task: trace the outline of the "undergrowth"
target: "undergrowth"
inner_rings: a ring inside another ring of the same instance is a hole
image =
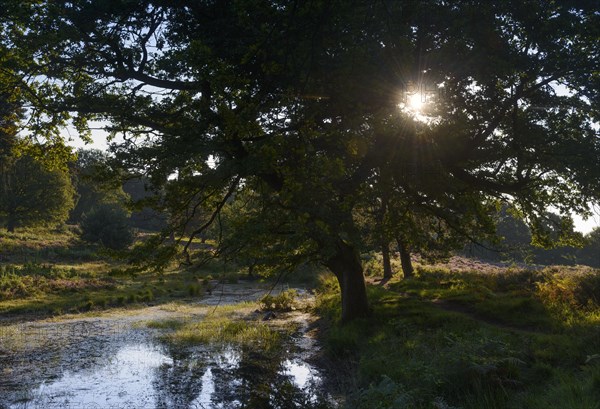
[[[299,293],[294,289],[290,289],[281,292],[275,295],[268,294],[262,297],[259,303],[261,309],[267,311],[290,311],[296,308],[296,300]]]
[[[236,283],[240,275],[238,266],[213,261],[201,267],[182,269],[174,263],[162,271],[141,270],[126,264],[127,260],[111,258],[111,254],[99,250],[97,246],[80,241],[75,226],[67,226],[61,230],[22,229],[10,234],[0,229],[0,314],[8,318],[21,319],[28,317],[58,316],[67,313],[91,312],[114,308],[143,306],[152,303],[167,303],[171,301],[196,299],[214,290],[215,282]]]
[[[392,282],[388,290],[376,285],[367,287],[374,314],[369,318],[342,325],[338,320],[340,309],[336,280],[324,280],[318,297],[317,311],[329,324],[322,341],[327,355],[339,372],[333,379],[347,378],[337,386],[347,395],[347,406],[351,408],[460,408],[464,409],[497,408],[575,408],[600,409],[600,325],[600,271],[587,269],[565,270],[553,268],[537,271],[511,271],[499,274],[421,268],[413,279]]]

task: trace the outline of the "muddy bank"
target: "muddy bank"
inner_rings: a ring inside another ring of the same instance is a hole
[[[199,408],[323,408],[336,406],[331,399],[322,392],[323,374],[309,359],[317,350],[314,340],[307,334],[311,319],[310,315],[299,311],[277,316],[271,323],[276,326],[293,320],[299,329],[283,339],[279,354],[267,354],[259,349],[217,343],[206,345],[176,346],[163,340],[168,328],[148,327],[148,321],[158,322],[172,320],[200,320],[220,305],[259,299],[267,290],[252,283],[240,283],[214,287],[212,293],[197,303],[157,306],[120,313],[108,313],[97,317],[73,318],[66,320],[23,323],[0,327],[0,408]],[[244,319],[262,321],[263,314],[253,310],[256,306],[249,304],[244,307],[249,311]]]

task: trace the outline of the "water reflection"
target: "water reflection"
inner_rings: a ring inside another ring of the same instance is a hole
[[[200,393],[197,399],[192,403],[192,407],[200,407],[202,408],[211,406],[211,398],[215,390],[213,376],[211,368],[207,368],[202,378],[202,388]]]
[[[213,346],[184,349],[153,342],[151,335],[125,337],[119,342],[92,342],[91,338],[76,345],[68,345],[55,355],[32,354],[42,356],[43,371],[36,371],[31,367],[29,383],[12,378],[8,366],[28,365],[26,361],[9,363],[0,361],[0,391],[11,391],[0,398],[0,408],[20,409],[31,408],[107,408],[111,409],[132,408],[151,408],[204,409],[231,408],[276,409],[330,407],[329,401],[316,393],[321,381],[318,371],[307,363],[284,352],[268,353],[250,348],[235,348],[231,346]],[[29,368],[25,366],[14,372],[23,374]],[[87,354],[75,354],[75,350],[84,350]]]
[[[293,377],[293,383],[303,390],[312,385],[316,382],[321,382],[321,379],[316,370],[306,363],[298,359],[294,360],[286,360],[282,363],[283,369],[283,373]]]
[[[174,361],[173,366],[163,365],[159,370],[160,374],[156,377],[155,390],[160,394],[157,407],[206,408],[254,408],[258,409],[328,407],[327,400],[314,393],[321,381],[316,370],[306,363],[299,360],[283,360],[281,355],[257,351],[247,348],[234,349],[231,345],[217,349],[214,345],[211,350],[202,350],[189,353],[180,362]]]
[[[190,354],[175,348],[168,348],[166,351],[172,359],[170,363],[161,365],[154,373],[153,390],[157,397],[156,408],[187,408],[194,407],[192,404],[197,397],[202,393],[204,375],[206,372],[207,364],[204,357]]]
[[[120,349],[104,364],[86,368],[86,362],[81,362],[82,368],[73,372],[69,370],[65,371],[60,378],[52,381],[43,380],[38,387],[21,396],[21,402],[10,404],[10,409],[39,408],[146,408],[156,407],[155,397],[147,392],[152,390],[153,370],[163,365],[171,363],[171,359],[152,346],[143,344],[126,345]]]

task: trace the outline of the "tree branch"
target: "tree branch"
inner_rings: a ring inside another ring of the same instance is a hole
[[[190,263],[190,258],[188,250],[195,236],[201,233],[209,227],[214,221],[224,206],[235,191],[242,177],[238,175],[230,186],[227,192],[223,198],[218,204],[208,221],[198,228],[191,233],[187,243],[184,248],[184,252],[187,262]]]

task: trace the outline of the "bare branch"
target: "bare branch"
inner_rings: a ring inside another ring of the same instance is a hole
[[[205,230],[210,227],[221,211],[224,206],[235,191],[241,179],[241,176],[237,175],[234,180],[230,186],[227,192],[222,199],[217,205],[209,220],[197,229],[192,232],[184,248],[184,253],[189,264],[189,254],[188,250],[194,238]]]

